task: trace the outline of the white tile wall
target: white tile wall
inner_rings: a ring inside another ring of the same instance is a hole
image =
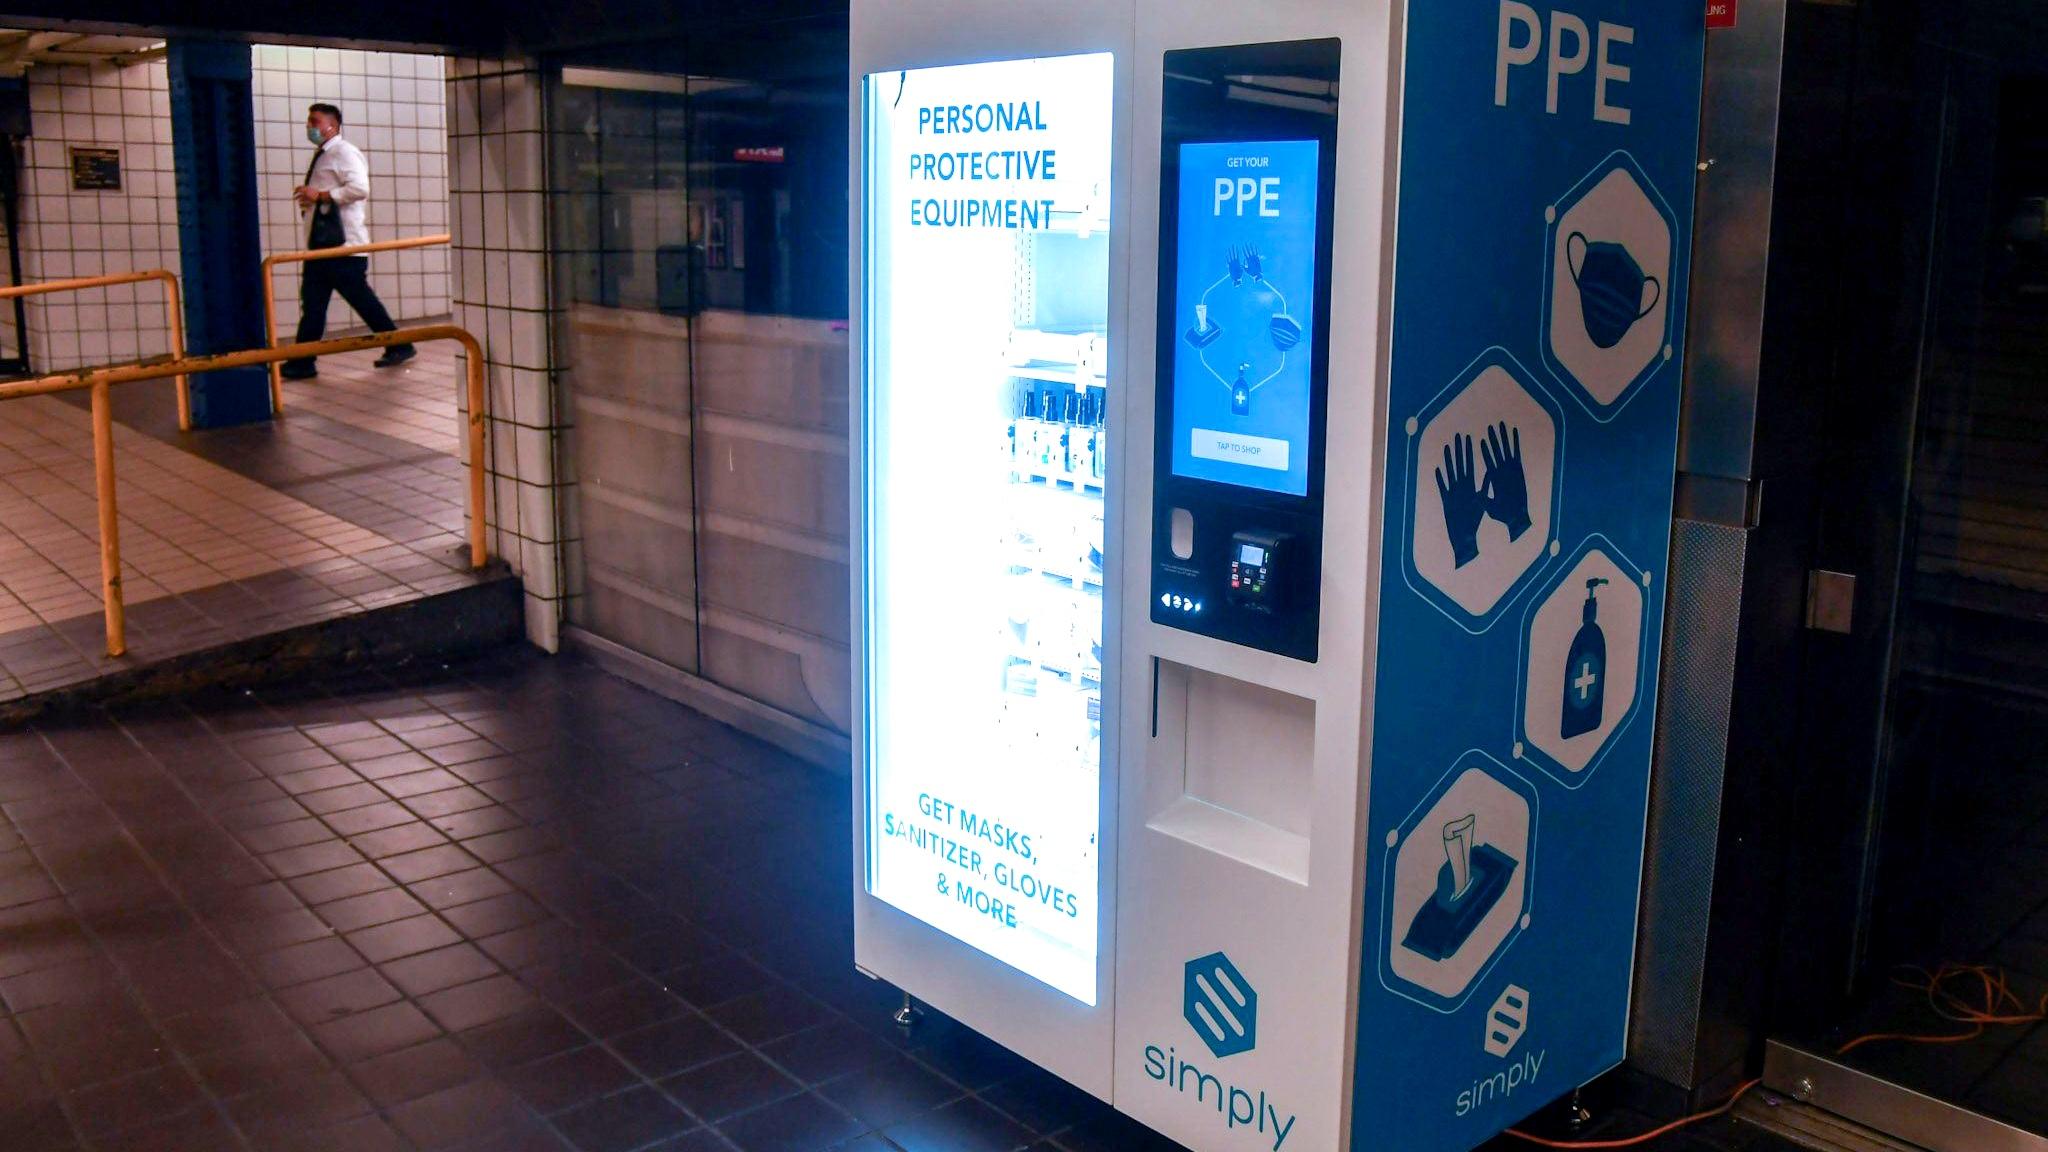
[[[554,466],[562,429],[555,407],[554,314],[548,290],[540,77],[532,62],[450,58],[447,77],[451,201],[456,207],[454,232],[454,318],[483,342],[489,383],[488,457],[492,480],[491,506],[487,511],[493,554],[505,559],[523,579],[529,640],[550,651],[558,647],[562,605],[562,555],[557,526],[563,483]]]
[[[127,66],[48,66],[32,69],[27,77],[35,134],[26,144],[19,241],[25,281],[163,268],[178,272],[177,204],[173,168],[166,64],[158,60]],[[143,283],[28,298],[29,352],[34,369],[54,371],[169,352],[163,285]],[[118,147],[124,187],[118,192],[78,192],[71,190],[69,149],[73,146]]]
[[[289,195],[301,181],[312,153],[303,133],[308,104],[331,102],[343,110],[345,136],[365,151],[372,172],[368,219],[372,241],[449,232],[445,67],[441,56],[257,44],[253,51],[253,86],[264,253],[303,249],[305,225]],[[393,317],[401,322],[448,315],[451,301],[450,255],[445,246],[373,255],[370,280]],[[299,269],[288,263],[276,269],[280,327],[288,332],[295,322]],[[330,315],[330,331],[357,323],[339,301]]]

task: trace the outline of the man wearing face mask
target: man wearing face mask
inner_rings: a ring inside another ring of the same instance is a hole
[[[317,148],[302,185],[292,195],[308,222],[307,247],[313,250],[370,243],[364,212],[369,194],[369,170],[362,152],[341,136],[342,114],[338,107],[324,102],[310,105],[306,122],[307,140]],[[301,316],[295,340],[303,344],[321,339],[325,331],[327,308],[336,291],[374,332],[394,331],[396,325],[367,281],[368,256],[346,256],[303,262],[301,285]],[[280,373],[285,379],[308,379],[318,374],[313,357],[287,361]],[[381,369],[404,363],[417,354],[411,345],[392,345],[374,363]]]

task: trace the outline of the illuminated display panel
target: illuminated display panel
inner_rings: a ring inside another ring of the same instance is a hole
[[[1174,348],[1174,473],[1184,477],[1232,484],[1296,496],[1307,494],[1311,405],[1311,326],[1316,275],[1319,141],[1307,140],[1180,144],[1175,306],[1180,339]]]
[[[1086,1004],[1095,1004],[1099,921],[1100,751],[1102,740],[1104,487],[1108,466],[1108,292],[1113,60],[1100,54],[880,73],[865,77],[864,483],[866,887],[873,896]]]

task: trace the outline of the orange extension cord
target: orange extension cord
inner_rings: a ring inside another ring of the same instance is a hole
[[[1837,1056],[1873,1042],[1886,1041],[1933,1044],[1963,1043],[1980,1037],[1990,1026],[2032,1024],[2048,1020],[2048,992],[2031,1009],[2011,989],[2004,971],[1984,965],[1945,964],[1932,974],[1921,968],[1907,969],[1909,975],[1893,978],[1900,986],[1925,992],[1932,1010],[1943,1019],[1970,1026],[1967,1031],[1951,1034],[1870,1033],[1856,1037],[1836,1049]],[[1517,1129],[1508,1129],[1506,1134],[1545,1148],[1579,1150],[1614,1149],[1638,1146],[1676,1130],[1725,1114],[1747,1093],[1762,1082],[1755,1078],[1740,1085],[1727,1099],[1716,1107],[1675,1120],[1638,1136],[1605,1140],[1559,1141],[1539,1137]],[[1958,983],[1981,994],[1982,1000],[1973,1004],[1951,986]]]

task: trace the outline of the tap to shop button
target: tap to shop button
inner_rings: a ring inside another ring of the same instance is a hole
[[[1285,472],[1289,466],[1289,443],[1282,439],[1242,435],[1209,429],[1197,428],[1192,431],[1191,454],[1197,458],[1238,464]]]

